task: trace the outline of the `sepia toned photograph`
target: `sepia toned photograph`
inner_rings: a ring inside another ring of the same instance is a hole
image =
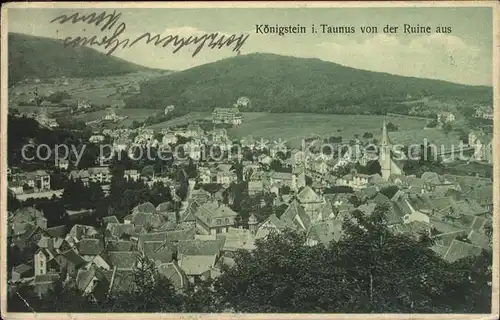
[[[445,314],[471,319],[498,319],[498,184],[498,156],[495,120],[498,107],[498,4],[493,2],[425,4],[419,3],[237,3],[67,3],[12,3],[2,6],[1,183],[1,305],[6,319],[67,318],[105,314],[108,318],[137,313],[177,318],[214,316],[231,318],[259,314],[262,318],[343,314],[342,319],[361,314],[393,314],[405,319],[427,313],[431,320]]]

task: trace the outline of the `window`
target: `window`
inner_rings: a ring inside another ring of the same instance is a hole
[[[221,219],[217,219],[216,221],[217,225],[220,225],[221,223]]]
[[[226,218],[225,221],[226,224],[230,223],[229,222],[229,218]]]

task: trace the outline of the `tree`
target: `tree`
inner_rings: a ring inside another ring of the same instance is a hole
[[[428,128],[433,128],[437,127],[438,123],[436,119],[434,119],[430,121],[426,124],[427,129]]]
[[[231,268],[223,267],[223,273],[213,284],[218,301],[218,308],[244,312],[352,312],[363,313],[402,312],[406,313],[487,312],[491,295],[488,283],[491,279],[491,255],[484,253],[481,257],[467,259],[451,264],[443,260],[430,249],[433,242],[429,235],[422,233],[416,236],[408,236],[391,232],[387,226],[387,206],[377,206],[370,216],[356,210],[344,222],[343,235],[338,242],[308,246],[304,233],[287,230],[280,232],[271,232],[266,238],[257,240],[255,250],[238,252],[235,257],[236,265]],[[480,290],[479,298],[473,294],[472,290]]]
[[[387,131],[390,132],[398,131],[398,126],[394,125],[393,123],[389,122],[386,126]]]
[[[446,135],[447,135],[451,132],[453,128],[451,124],[448,122],[446,122],[443,126],[443,130]]]
[[[138,255],[136,264],[133,269],[133,275],[134,281],[132,286],[129,291],[118,294],[112,298],[113,309],[117,311],[134,312],[176,312],[180,311],[181,302],[175,292],[171,283],[166,278],[159,274],[155,265],[154,261],[142,255]]]
[[[397,186],[387,186],[389,187],[382,188],[380,191],[380,193],[384,195],[390,199],[394,196],[399,189]]]

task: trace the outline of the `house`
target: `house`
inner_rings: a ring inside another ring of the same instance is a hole
[[[36,275],[34,279],[34,292],[40,297],[41,297],[48,293],[54,286],[56,282],[59,278],[59,274],[43,274],[41,275]]]
[[[186,154],[192,159],[196,161],[200,161],[202,154],[202,146],[198,140],[192,140],[187,142],[183,145],[183,149]]]
[[[289,205],[285,212],[281,215],[280,219],[284,224],[287,227],[295,230],[308,231],[311,226],[311,220],[302,206],[295,198]]]
[[[33,232],[35,226],[43,230],[47,230],[47,220],[42,212],[38,210],[33,207],[25,207],[19,209],[14,212],[11,219],[9,219],[9,225],[12,231],[12,236],[19,236],[28,232]]]
[[[168,279],[173,285],[177,289],[183,289],[187,287],[188,281],[187,277],[183,271],[178,265],[177,262],[172,262],[170,263],[166,263],[158,265],[158,273],[162,276]]]
[[[77,109],[79,110],[83,110],[91,108],[91,105],[89,101],[83,100],[78,100],[77,103]]]
[[[476,118],[480,118],[489,120],[493,120],[494,118],[493,108],[490,106],[482,106],[484,107],[479,107],[475,109],[474,117]]]
[[[271,172],[269,181],[271,186],[272,185],[276,183],[280,188],[286,185],[287,186],[291,188],[289,189],[296,190],[297,190],[297,179],[296,175],[290,172]]]
[[[261,223],[257,228],[255,236],[255,239],[259,239],[264,238],[272,232],[281,232],[286,229],[286,224],[282,221],[274,214],[272,214]]]
[[[111,181],[112,176],[109,167],[92,167],[87,169],[87,170],[89,174],[89,180],[93,182],[102,183],[110,183]]]
[[[238,125],[242,123],[242,116],[238,108],[234,107],[235,108],[215,108],[212,113],[212,122],[215,124],[227,124]]]
[[[177,254],[179,266],[187,276],[190,282],[194,282],[195,278],[208,278],[206,273],[215,267],[216,262],[219,257],[222,245],[223,244],[221,240],[182,240],[178,242]]]
[[[74,170],[70,172],[69,177],[70,180],[81,180],[84,185],[88,185],[90,177],[88,170]]]
[[[243,96],[239,98],[238,97],[236,104],[236,106],[240,107],[247,107],[251,105],[251,102],[249,98]]]
[[[114,121],[118,119],[119,118],[116,114],[115,110],[113,108],[109,108],[107,111],[106,116],[105,114],[104,120],[109,121]]]
[[[200,205],[194,215],[196,222],[196,227],[199,232],[203,234],[211,234],[226,233],[228,230],[228,228],[234,225],[237,213],[227,206],[223,204],[219,201],[210,201]]]
[[[93,135],[89,138],[89,142],[91,143],[95,143],[95,144],[103,142],[105,139],[104,135]]]
[[[234,252],[240,250],[252,250],[256,248],[254,243],[255,239],[251,231],[247,229],[239,229],[230,227],[225,235],[225,239],[222,251],[227,252]]]
[[[273,159],[273,158],[265,154],[261,154],[258,158],[258,162],[263,165],[270,165],[272,163]]]
[[[9,182],[8,185],[9,190],[11,190],[14,194],[18,195],[19,194],[23,194],[24,192],[24,190],[23,185],[24,185],[22,181],[11,181],[13,182]]]
[[[482,248],[478,246],[461,241],[457,240],[453,240],[451,244],[443,256],[443,259],[451,263],[463,258],[471,256],[477,256],[481,254]]]
[[[355,190],[361,190],[365,188],[369,185],[371,176],[365,174],[349,173],[351,174],[347,174],[336,180],[335,185],[340,186],[346,186],[350,187]]]
[[[164,110],[164,115],[166,115],[173,111],[175,108],[175,106],[173,105],[168,105],[170,106],[166,106]]]
[[[177,248],[170,242],[162,241],[144,241],[140,247],[140,249],[145,256],[153,261],[158,265],[172,262],[175,253]]]
[[[108,250],[105,255],[105,260],[110,266],[119,270],[128,271],[132,271],[135,266],[136,266],[137,260],[140,255],[139,251],[110,251]]]
[[[306,212],[311,220],[316,221],[320,220],[323,218],[320,211],[325,203],[324,198],[319,195],[310,187],[306,186],[298,193],[297,198],[299,202],[304,208]]]
[[[85,238],[94,238],[99,235],[99,233],[95,227],[91,226],[76,224],[75,224],[68,233],[65,238],[66,241],[71,244],[75,244],[81,240]]]
[[[39,275],[50,274],[59,274],[63,269],[67,271],[69,275],[77,271],[78,267],[79,268],[87,262],[76,252],[72,248],[66,251],[59,254],[53,249],[40,248],[35,254],[34,259],[34,268],[35,276]]]
[[[222,128],[215,128],[211,133],[212,140],[214,144],[221,143],[229,139],[228,138],[228,137],[226,129]]]
[[[33,269],[31,266],[24,264],[20,264],[12,269],[11,276],[12,281],[20,281],[21,279],[33,276]]]
[[[66,159],[58,159],[56,164],[59,169],[64,170],[68,170],[69,166],[69,161]]]
[[[215,170],[216,179],[216,183],[221,184],[230,184],[238,179],[236,173],[231,164],[218,164]]]
[[[261,193],[264,191],[264,185],[262,180],[252,180],[248,181],[248,194],[251,196]]]
[[[54,128],[59,126],[56,120],[52,118],[51,117],[50,119],[44,109],[41,112],[35,115],[35,119],[40,125],[40,126],[48,128]]]
[[[119,153],[127,150],[129,143],[128,139],[122,138],[117,138],[119,139],[115,139],[113,143],[113,150],[117,153]]]
[[[340,240],[342,233],[342,221],[336,220],[330,220],[320,223],[314,224],[308,232],[307,237],[306,244],[312,246],[316,245],[320,243],[327,246],[333,241],[337,242]]]
[[[125,170],[124,173],[124,177],[127,181],[130,180],[134,181],[138,181],[140,177],[140,175],[138,171],[134,169],[130,169],[132,170]]]
[[[252,135],[247,135],[249,136],[243,137],[244,138],[240,139],[240,143],[243,148],[247,148],[251,149],[251,150],[255,148],[255,141]]]
[[[18,174],[12,176],[12,181],[26,186],[33,189],[33,191],[38,192],[50,190],[51,186],[50,175],[46,171],[42,170],[35,170],[37,171]]]
[[[99,268],[93,266],[87,269],[82,269],[78,270],[76,277],[76,285],[79,290],[85,295],[92,295],[95,299],[99,299],[104,298],[106,294],[109,290],[111,284],[115,277],[116,270],[103,270]]]
[[[199,125],[195,124],[189,124],[186,128],[185,133],[186,137],[194,138],[199,139],[204,136],[204,131]]]
[[[163,145],[167,145],[171,144],[174,145],[176,144],[178,140],[177,136],[173,133],[172,132],[168,132],[164,134],[162,138],[162,143]]]
[[[437,115],[437,121],[442,124],[451,123],[455,121],[455,116],[453,113],[449,112],[442,112],[438,114]]]

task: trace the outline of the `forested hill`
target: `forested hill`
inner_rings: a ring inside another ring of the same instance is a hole
[[[91,48],[83,47],[65,47],[62,40],[27,35],[15,33],[9,33],[8,38],[8,68],[9,86],[28,77],[44,78],[59,77],[63,76],[68,77],[94,77],[120,75],[140,71],[148,71],[153,70],[112,56],[108,56]]]
[[[194,110],[210,110],[215,107],[229,107],[241,96],[250,97],[252,111],[345,113],[346,109],[359,108],[360,113],[377,113],[374,108],[392,104],[410,99],[414,100],[424,97],[442,101],[461,101],[467,103],[492,103],[492,88],[483,86],[468,86],[442,81],[399,76],[383,73],[360,70],[317,59],[309,59],[258,53],[224,59],[165,76],[156,78],[142,85],[140,93],[126,101],[127,106],[137,108],[160,108],[170,103]]]

